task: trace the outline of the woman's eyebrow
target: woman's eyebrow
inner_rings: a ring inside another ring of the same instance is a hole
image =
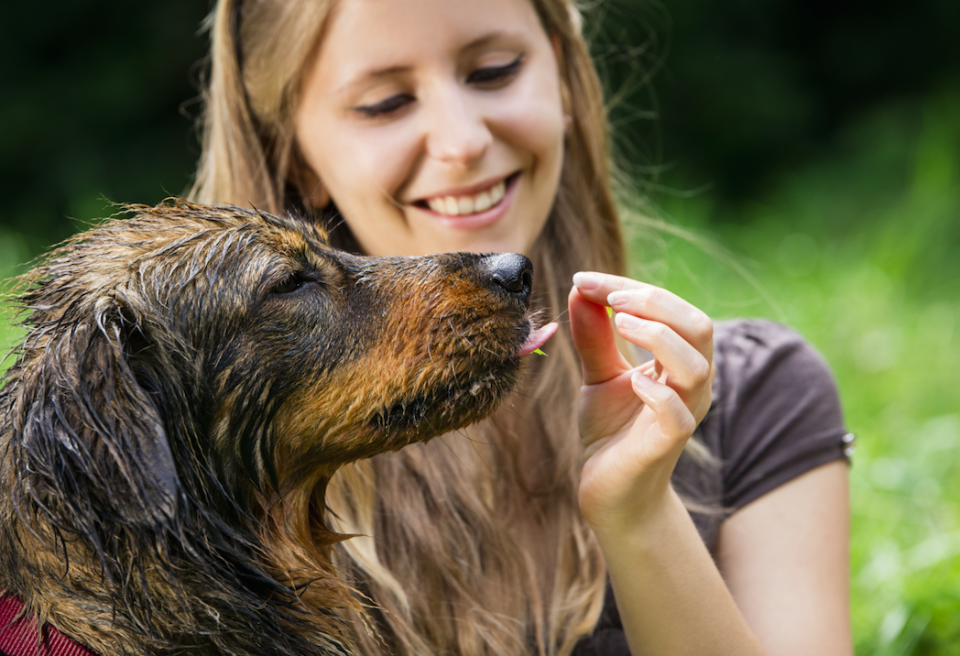
[[[515,46],[525,41],[523,33],[512,30],[505,30],[499,29],[494,30],[475,39],[464,45],[461,49],[461,53],[468,53],[472,51],[486,47],[492,44],[502,44]]]
[[[477,38],[465,45],[462,49],[464,52],[479,48],[489,44],[489,43],[497,40],[505,34],[500,31],[496,31]]]
[[[347,93],[354,87],[369,80],[374,80],[396,76],[407,72],[411,70],[412,66],[405,65],[403,66],[393,66],[363,70],[353,75],[345,82],[335,89],[335,93],[339,94],[343,94]]]
[[[335,93],[340,94],[348,93],[352,87],[367,81],[391,77],[407,73],[414,67],[410,65],[395,65],[381,68],[362,69],[355,74],[350,76],[348,80],[335,89]],[[507,31],[495,30],[472,40],[460,48],[460,53],[468,53],[504,39],[508,39],[516,35]]]

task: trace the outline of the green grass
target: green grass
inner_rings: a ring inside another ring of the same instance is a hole
[[[662,203],[671,225],[704,238],[689,240],[636,226],[634,260],[637,276],[671,288],[717,318],[767,315],[795,327],[823,352],[834,369],[841,390],[848,427],[858,435],[859,445],[851,472],[853,513],[852,592],[855,641],[859,655],[960,655],[960,419],[960,263],[954,255],[960,241],[960,98],[946,93],[923,104],[892,107],[864,120],[835,143],[835,148],[782,181],[754,203],[741,207],[714,206],[709,195]],[[0,232],[0,277],[9,276],[30,255],[17,235]],[[7,349],[20,333],[0,320],[0,344]],[[716,249],[719,244],[733,254],[729,258]]]
[[[22,273],[25,269],[23,263],[27,262],[30,258],[26,241],[18,234],[0,227],[0,282],[0,328],[0,371],[4,370],[13,362],[9,358],[5,358],[11,348],[21,337],[23,333],[21,329],[15,325],[15,315],[9,303],[5,302],[12,276]]]
[[[673,224],[707,239],[685,239],[664,235],[648,240],[638,226],[635,253],[638,274],[675,291],[716,317],[767,316],[799,329],[826,356],[838,378],[848,427],[859,436],[852,472],[852,590],[855,642],[858,655],[960,655],[960,352],[960,265],[953,254],[960,243],[960,98],[947,95],[917,107],[892,107],[868,119],[838,142],[835,150],[795,173],[753,205],[736,208],[712,206],[708,197],[668,200],[662,208]],[[723,245],[732,255],[717,254],[715,245]]]

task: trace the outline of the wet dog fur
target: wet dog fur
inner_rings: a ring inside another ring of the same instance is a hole
[[[0,391],[0,590],[20,596],[30,614],[102,654],[349,654],[351,630],[340,611],[362,603],[330,565],[330,547],[343,538],[324,526],[324,484],[339,465],[463,427],[488,415],[518,381],[518,352],[528,335],[529,262],[517,255],[450,254],[412,258],[360,257],[330,248],[323,230],[306,222],[246,210],[169,201],[157,207],[128,207],[128,219],[114,220],[67,241],[22,280],[19,295],[28,331]]]

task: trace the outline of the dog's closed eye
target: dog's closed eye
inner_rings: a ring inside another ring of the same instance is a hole
[[[275,285],[271,291],[274,294],[288,294],[296,291],[300,289],[305,285],[316,281],[307,277],[302,273],[296,272],[288,274]]]

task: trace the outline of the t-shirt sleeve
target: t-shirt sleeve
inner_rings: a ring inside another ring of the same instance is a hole
[[[845,449],[848,440],[835,380],[823,357],[797,333],[779,324],[761,320],[741,320],[717,324],[715,336],[717,372],[715,391],[715,447],[721,462],[723,483],[723,506],[731,512],[800,475],[828,462],[846,459]]]

